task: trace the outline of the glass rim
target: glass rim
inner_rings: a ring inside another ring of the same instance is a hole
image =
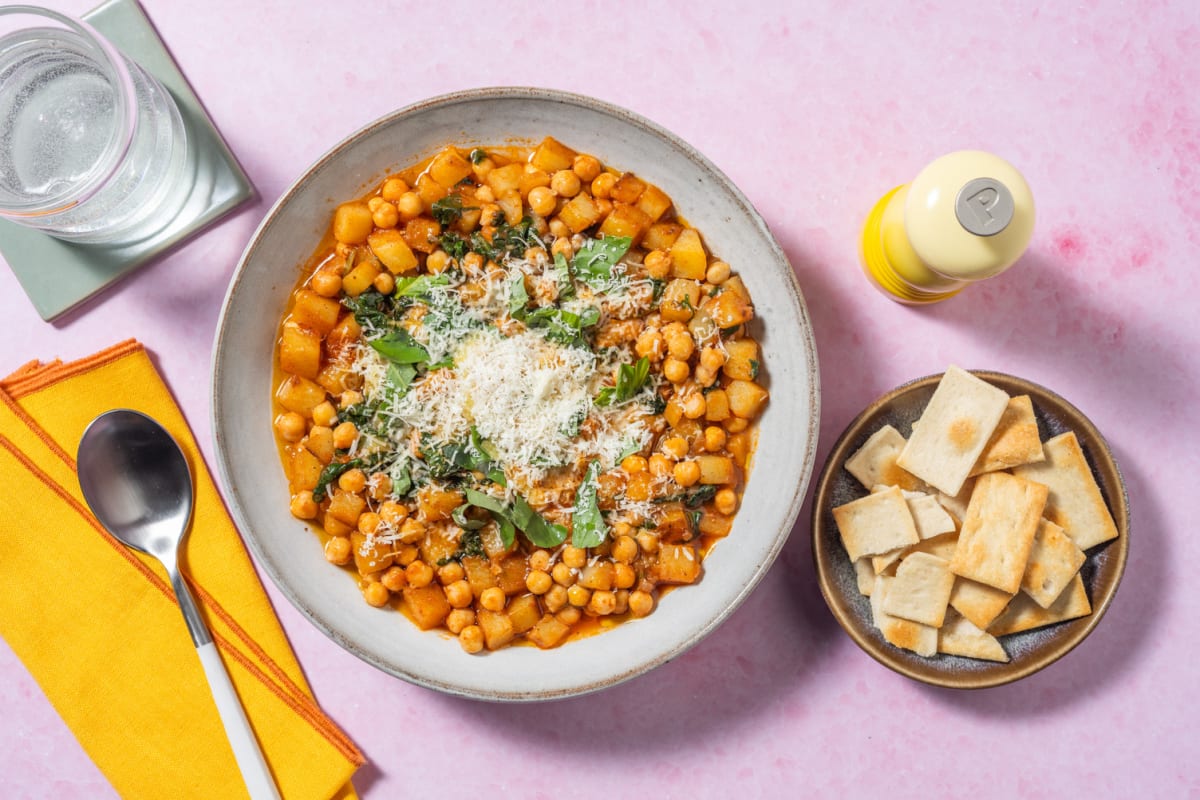
[[[0,16],[29,16],[52,20],[82,36],[85,41],[97,50],[97,62],[114,86],[118,129],[110,140],[103,155],[107,161],[83,183],[53,196],[32,202],[0,206],[0,216],[16,219],[46,217],[77,207],[95,196],[117,172],[130,149],[134,138],[138,111],[133,80],[124,57],[107,39],[86,22],[43,7],[28,5],[0,5]],[[36,29],[31,26],[14,28],[13,32]]]

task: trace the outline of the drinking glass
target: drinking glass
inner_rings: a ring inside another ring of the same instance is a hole
[[[0,5],[0,217],[69,241],[105,245],[122,245],[144,240],[168,225],[185,203],[192,184],[187,132],[173,97],[157,80],[124,56],[89,25],[45,8]]]

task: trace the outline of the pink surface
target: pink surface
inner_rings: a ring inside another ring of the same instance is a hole
[[[331,144],[377,116],[427,96],[480,85],[540,85],[594,95],[648,116],[696,146],[732,178],[762,213],[794,264],[814,322],[822,367],[823,413],[818,464],[858,409],[898,383],[956,364],[1009,372],[1049,386],[1073,402],[1105,433],[1125,473],[1133,514],[1130,561],[1116,601],[1095,634],[1062,661],[1017,685],[970,693],[936,690],[895,675],[865,656],[837,626],[815,587],[805,510],[776,566],[746,604],[716,634],[668,666],[597,696],[532,706],[497,706],[445,697],[386,676],[340,650],[267,586],[320,702],[369,755],[356,783],[368,799],[412,795],[528,797],[1020,796],[1199,797],[1197,647],[1197,434],[1200,207],[1195,196],[1200,174],[1200,13],[1191,2],[927,3],[851,9],[838,2],[750,13],[745,3],[547,4],[259,4],[147,0],[148,12],[260,191],[261,200],[56,325],[42,323],[7,270],[0,270],[0,310],[8,321],[0,374],[33,357],[75,358],[131,335],[148,344],[212,461],[207,393],[213,331],[228,279],[251,232],[282,190]],[[940,154],[966,146],[993,150],[1023,170],[1038,202],[1038,224],[1028,257],[1010,272],[939,307],[912,311],[870,290],[857,265],[856,236],[870,204]],[[0,796],[94,798],[113,794],[13,653],[0,642]],[[63,0],[60,9],[80,13],[88,2]]]

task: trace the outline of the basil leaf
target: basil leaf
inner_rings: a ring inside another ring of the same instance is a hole
[[[464,503],[455,508],[452,513],[452,519],[459,527],[465,530],[477,530],[481,528],[486,524],[484,521],[466,518],[465,511],[471,507],[471,503]]]
[[[362,463],[361,459],[353,459],[345,462],[328,464],[321,472],[317,483],[312,492],[313,500],[319,503],[326,498],[329,485],[338,479],[342,474],[351,469],[360,467]]]
[[[536,547],[554,547],[565,541],[567,534],[566,527],[549,522],[531,508],[521,495],[516,495],[511,507],[504,505],[500,500],[484,493],[469,488],[464,491],[467,503],[491,511],[500,526],[501,536],[507,546],[511,546],[516,530],[520,530]]]
[[[412,491],[413,487],[413,483],[409,466],[405,463],[398,463],[390,471],[389,476],[392,481],[392,493],[399,497],[404,497]]]
[[[609,532],[598,505],[597,495],[598,489],[597,480],[599,472],[599,461],[592,461],[577,491],[575,503],[572,513],[572,543],[574,547],[585,548],[595,547],[603,542]]]
[[[718,490],[716,485],[703,485],[698,487],[666,497],[654,499],[653,502],[658,503],[681,502],[688,508],[697,508],[713,498]]]
[[[477,210],[478,207],[464,206],[461,195],[453,194],[434,202],[431,207],[431,215],[443,226],[447,226],[460,218],[464,210]]]
[[[525,320],[527,313],[527,307],[530,299],[524,283],[524,274],[518,271],[514,276],[509,285],[509,294],[508,313],[514,320]]]
[[[629,401],[642,389],[648,380],[650,366],[648,357],[643,357],[633,365],[624,364],[619,367],[616,386],[603,388],[595,401],[598,406],[618,405]]]
[[[404,397],[417,374],[417,368],[411,364],[393,363],[389,365],[386,375],[387,381],[394,389],[397,397]]]
[[[583,334],[583,330],[596,324],[599,320],[599,309],[590,306],[580,314],[553,307],[547,306],[526,313],[524,321],[529,328],[545,329],[547,339],[563,344],[587,349],[588,343]]]
[[[699,535],[700,533],[700,527],[699,527],[702,511],[698,510],[686,512],[690,523],[691,528],[694,534]]]
[[[571,260],[571,267],[576,275],[589,282],[597,280],[611,279],[613,266],[626,254],[632,243],[632,239],[628,237],[607,237],[587,240]]]
[[[574,279],[571,267],[561,252],[554,253],[554,262],[556,275],[556,279],[559,301],[563,300],[570,299],[576,296],[576,292],[574,284]]]
[[[618,455],[616,460],[618,464],[630,455],[632,455],[641,451],[643,446],[641,443],[636,440],[630,440],[623,448]]]
[[[393,293],[395,297],[409,297],[420,298],[428,295],[432,287],[449,285],[449,278],[445,275],[426,275],[406,277],[397,279],[395,283],[395,289]]]
[[[394,329],[380,338],[369,340],[371,347],[389,360],[397,364],[414,364],[428,361],[430,355],[405,329]]]

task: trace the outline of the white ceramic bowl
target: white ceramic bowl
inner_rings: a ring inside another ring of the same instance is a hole
[[[215,338],[212,415],[218,466],[231,510],[257,560],[291,602],[335,642],[374,666],[414,683],[458,695],[512,701],[558,698],[602,689],[644,672],[679,655],[717,627],[742,602],[772,564],[797,518],[813,467],[819,419],[819,390],[815,346],[808,314],[789,263],[763,221],[739,190],[702,155],[664,129],[623,109],[580,96],[539,89],[505,88],[468,91],[435,98],[397,111],[356,132],[319,159],[276,203],[252,238],[232,279]],[[327,229],[336,203],[360,195],[390,172],[427,157],[448,143],[465,146],[541,140],[546,134],[654,182],[672,197],[680,214],[701,230],[711,250],[726,259],[743,277],[754,299],[771,399],[761,420],[760,439],[745,497],[729,538],[711,549],[700,584],[667,594],[651,616],[549,651],[514,646],[481,656],[468,656],[450,635],[420,631],[400,614],[367,607],[352,579],[326,563],[316,539],[288,511],[289,493],[272,433],[272,369],[277,326],[299,272]]]

